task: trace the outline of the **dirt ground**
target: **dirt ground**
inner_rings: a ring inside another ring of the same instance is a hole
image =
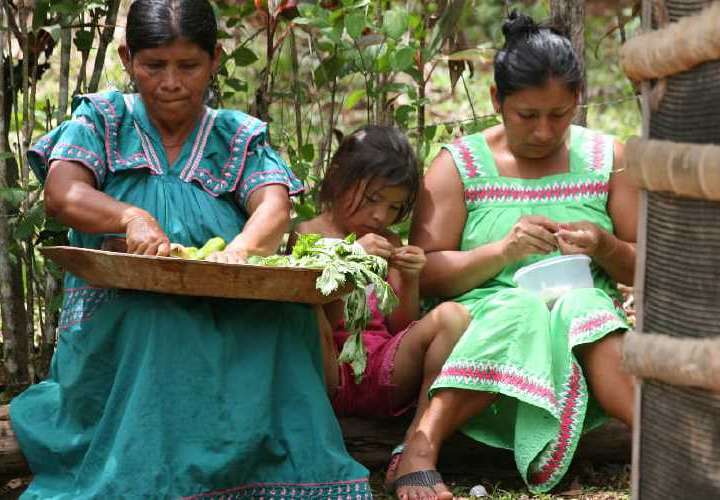
[[[626,464],[593,464],[589,462],[574,463],[565,478],[553,492],[541,495],[531,495],[518,475],[513,471],[508,471],[507,477],[495,481],[491,478],[483,478],[453,475],[451,471],[444,471],[444,478],[458,500],[467,500],[478,498],[470,496],[470,490],[476,485],[483,485],[489,496],[481,497],[496,500],[549,500],[553,499],[574,500],[630,500],[630,466]],[[383,485],[384,471],[373,471],[370,478],[374,499],[379,500],[389,500],[396,497],[385,492]]]

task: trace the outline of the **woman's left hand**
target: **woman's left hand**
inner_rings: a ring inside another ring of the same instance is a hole
[[[205,260],[218,263],[233,264],[242,264],[246,263],[249,256],[247,249],[234,247],[231,245],[224,250],[210,254]]]
[[[418,277],[426,263],[426,257],[424,251],[420,247],[414,246],[401,246],[403,247],[394,248],[390,257],[389,262],[390,266],[398,270],[401,275],[408,277]]]
[[[611,252],[606,250],[612,243],[614,236],[603,229],[592,223],[587,221],[581,221],[577,222],[560,224],[560,229],[555,233],[558,243],[559,248],[562,254],[584,254],[592,257],[596,257]]]

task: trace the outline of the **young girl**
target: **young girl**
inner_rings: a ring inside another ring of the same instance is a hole
[[[443,303],[420,319],[419,278],[426,261],[423,250],[415,246],[404,246],[398,236],[389,231],[388,227],[405,219],[412,210],[419,185],[419,166],[408,140],[395,127],[365,126],[345,138],[334,156],[320,189],[319,200],[322,211],[318,217],[297,226],[297,233],[317,233],[327,237],[342,238],[353,232],[366,252],[386,258],[389,263],[388,280],[399,298],[399,306],[387,317],[382,317],[378,310],[375,297],[371,294],[370,305],[373,315],[362,337],[368,355],[367,366],[361,383],[355,383],[351,367],[347,364],[338,366],[337,357],[349,335],[344,329],[342,300],[325,306],[326,345],[325,354],[326,379],[336,413],[341,416],[393,416],[401,414],[417,401],[416,415],[420,415],[428,403],[427,390],[469,322],[469,315],[464,307],[452,302]],[[413,432],[414,420],[407,432]]]

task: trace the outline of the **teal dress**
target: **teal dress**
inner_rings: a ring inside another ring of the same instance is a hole
[[[472,317],[471,323],[446,362],[431,389],[431,393],[450,388],[491,392],[500,395],[491,407],[470,420],[462,430],[470,437],[489,445],[513,450],[519,471],[532,492],[547,492],[561,480],[568,468],[582,432],[602,424],[606,417],[589,392],[583,367],[577,353],[579,346],[597,341],[612,332],[628,328],[616,285],[594,261],[591,266],[595,288],[570,290],[548,307],[536,294],[517,288],[512,275],[521,267],[554,255],[533,255],[505,268],[495,277],[454,299],[467,307]],[[559,222],[589,221],[612,233],[613,225],[607,210],[608,185],[613,163],[614,140],[610,137],[584,128],[572,126],[570,133],[569,172],[536,179],[508,178],[499,174],[491,151],[483,134],[467,136],[446,147],[452,156],[463,183],[467,217],[462,236],[460,250],[468,250],[502,239],[522,215],[540,215]]]
[[[27,389],[10,403],[11,423],[35,477],[23,498],[168,498],[279,499],[299,497],[321,499],[371,498],[366,470],[347,454],[324,387],[318,329],[312,309],[307,305],[262,301],[243,301],[93,288],[73,275],[66,275],[64,300],[57,348],[46,380]],[[72,118],[40,140],[28,155],[35,175],[44,181],[51,159],[64,159],[82,164],[94,174],[99,189],[113,197],[151,212],[172,242],[196,246],[217,235],[229,241],[241,231],[247,219],[246,203],[254,190],[269,184],[285,185],[292,195],[303,188],[279,156],[265,144],[266,124],[240,112],[206,109],[176,162],[169,166],[160,141],[139,97],[114,91],[76,98]],[[99,249],[103,236],[70,231],[71,245]]]

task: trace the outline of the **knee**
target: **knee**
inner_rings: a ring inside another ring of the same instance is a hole
[[[467,328],[470,322],[471,318],[470,314],[466,307],[456,302],[444,302],[436,307],[431,313],[433,317],[434,329],[439,335],[447,335],[456,339],[460,337]]]
[[[624,333],[620,331],[616,331],[595,342],[581,346],[580,354],[586,363],[593,365],[597,363],[603,366],[620,366],[622,362],[622,352]]]

